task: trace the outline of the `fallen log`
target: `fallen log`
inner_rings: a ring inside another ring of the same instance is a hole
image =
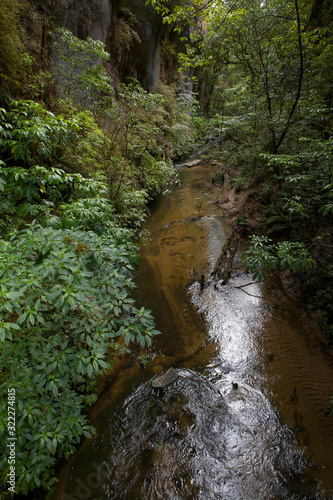
[[[220,256],[217,261],[206,283],[206,286],[213,281],[218,281],[225,285],[229,280],[231,276],[233,269],[233,264],[234,256],[240,242],[240,238],[233,232],[231,236],[228,237],[226,242],[223,247]]]

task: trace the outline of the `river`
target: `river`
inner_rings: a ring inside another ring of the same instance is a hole
[[[198,499],[202,500],[333,499],[333,420],[325,415],[325,407],[333,390],[333,357],[308,320],[275,282],[238,288],[252,279],[239,269],[225,287],[215,283],[203,289],[193,276],[209,275],[230,232],[230,220],[215,203],[218,196],[226,196],[228,187],[224,193],[210,182],[218,167],[204,162],[198,166],[180,169],[180,184],[155,201],[145,227],[150,233],[151,240],[141,251],[141,264],[135,280],[138,287],[136,301],[152,310],[161,334],[154,342],[153,357],[143,372],[128,359],[123,360],[108,382],[90,417],[97,430],[95,439],[86,441],[62,469],[53,500],[79,499],[152,500]],[[163,394],[157,394],[151,387],[152,377],[172,366],[180,376]]]

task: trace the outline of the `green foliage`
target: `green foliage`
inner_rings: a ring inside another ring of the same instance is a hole
[[[1,306],[0,335],[1,349],[1,421],[5,423],[7,408],[6,399],[7,389],[14,387],[18,404],[16,415],[18,437],[17,446],[17,491],[24,493],[40,485],[48,489],[54,480],[52,469],[59,456],[70,456],[83,435],[90,436],[92,431],[84,414],[85,406],[94,400],[94,387],[99,376],[107,372],[112,363],[112,352],[124,352],[117,340],[123,335],[126,347],[133,342],[142,347],[151,344],[152,336],[156,334],[151,313],[143,309],[137,310],[129,294],[134,287],[130,277],[137,259],[136,249],[130,242],[131,233],[115,229],[100,236],[90,231],[44,228],[36,225],[12,235],[10,240],[0,240]],[[8,469],[7,455],[5,449],[0,457],[3,485],[5,488]],[[5,425],[0,428],[1,440],[5,441]]]
[[[267,236],[251,236],[251,247],[243,253],[242,258],[247,270],[252,273],[252,278],[260,281],[273,271],[287,269],[294,273],[298,270],[306,271],[313,267],[313,261],[310,254],[303,244],[299,242],[281,241],[275,244]]]
[[[171,95],[169,99],[171,110],[171,116],[172,120],[170,130],[171,128],[171,136],[170,141],[172,144],[174,158],[180,158],[189,154],[193,149],[195,143],[195,139],[193,136],[193,118],[197,111],[198,105],[195,94],[187,93],[180,93],[176,98]],[[199,142],[203,139],[201,135]]]
[[[90,436],[93,431],[85,416],[86,408],[96,400],[94,392],[98,378],[109,370],[115,354],[127,353],[132,344],[137,344],[136,351],[150,345],[156,332],[150,311],[136,308],[129,294],[133,287],[131,275],[138,261],[137,248],[132,244],[133,232],[118,227],[118,221],[138,227],[144,216],[148,193],[159,192],[173,172],[170,165],[146,153],[143,161],[129,171],[127,159],[112,156],[110,141],[89,112],[78,112],[66,104],[64,116],[52,114],[33,101],[17,101],[1,111],[1,154],[6,161],[0,160],[0,214],[2,238],[0,242],[1,308],[0,326],[1,360],[1,421],[5,423],[7,390],[15,387],[18,405],[16,414],[18,435],[17,448],[17,492],[25,494],[39,486],[48,490],[54,482],[54,466],[60,456],[71,456],[82,436]],[[5,490],[8,467],[7,452],[0,455],[1,468],[4,472],[2,486]],[[116,169],[113,190],[108,165],[113,162]],[[122,180],[123,164],[128,168],[128,176]],[[6,430],[3,425],[0,429],[0,438],[4,441]],[[59,167],[59,162],[66,164],[71,173]],[[95,176],[86,179],[77,170]],[[139,183],[147,189],[134,189]],[[122,213],[115,216],[116,209]]]
[[[66,147],[63,155],[63,159],[66,164],[66,169],[87,176],[95,176],[105,170],[104,166],[110,157],[110,140],[106,131],[99,127],[97,122],[93,114],[90,110],[79,110],[73,107],[66,102],[60,101],[60,108],[63,113],[78,124],[78,130],[74,141],[70,141],[66,143]]]
[[[115,209],[121,212],[122,221],[129,214],[129,223],[141,224],[145,213],[145,205],[149,197],[164,190],[173,177],[174,171],[171,162],[162,160],[167,143],[164,134],[163,127],[158,125],[168,113],[165,109],[160,116],[161,95],[151,95],[136,84],[131,87],[124,86],[123,100],[115,108],[110,110],[112,133],[100,129],[92,115],[87,111],[78,112],[70,106],[64,106],[65,115],[55,115],[33,101],[13,101],[8,110],[0,109],[0,126],[2,134],[0,141],[0,151],[6,163],[1,170],[3,200],[1,214],[12,217],[18,205],[21,205],[16,215],[27,215],[36,216],[37,211],[51,211],[61,201],[72,195],[77,190],[75,196],[86,197],[82,191],[84,180],[76,174],[67,174],[52,165],[64,165],[67,171],[80,172],[86,175],[102,176],[107,185],[98,185],[98,189],[102,189],[104,197],[109,197]],[[123,199],[131,198],[132,202],[125,208]],[[131,194],[141,189],[145,190],[140,196]],[[19,162],[25,166],[18,167]],[[87,184],[92,185],[91,179]]]
[[[274,204],[267,209],[267,216],[266,225],[272,233],[276,223],[283,224],[285,231],[299,238],[301,237],[311,243],[316,234],[318,226],[325,221],[329,223],[332,201],[332,140],[319,140],[301,139],[299,143],[299,150],[289,155],[260,155],[263,162],[273,172],[278,169],[279,175],[280,188],[275,197]]]
[[[75,132],[78,128],[77,122],[73,119],[66,119],[61,116],[55,116],[52,112],[48,111],[40,104],[33,101],[12,101],[9,106],[9,110],[0,109],[0,152],[5,160],[21,161],[28,165],[48,163],[57,159],[62,152],[66,144],[72,139]]]
[[[111,125],[110,130],[111,144],[120,148],[123,155],[132,160],[137,160],[143,154],[147,153],[159,160],[163,160],[171,158],[179,153],[179,149],[183,148],[185,152],[190,141],[189,115],[188,115],[190,104],[183,102],[181,95],[177,98],[174,92],[161,86],[153,93],[146,92],[135,79],[126,85],[121,83],[117,92],[118,100],[105,110],[105,117]]]
[[[231,101],[237,101],[238,116],[248,130],[244,130],[244,136],[254,143],[258,132],[265,141],[265,147],[269,152],[277,153],[291,127],[296,106],[299,101],[303,78],[303,55],[302,28],[297,1],[284,3],[273,0],[263,3],[246,0],[216,3],[195,1],[189,3],[181,1],[173,3],[152,1],[153,6],[165,16],[165,22],[185,19],[197,25],[191,32],[186,54],[182,55],[183,67],[200,66],[205,72],[205,79],[213,89],[211,103],[214,107],[214,112],[219,111]],[[201,30],[197,21],[199,15],[204,17],[205,29]],[[236,116],[234,104],[234,111],[228,115]],[[234,97],[229,91],[233,88]]]
[[[154,157],[147,153],[141,157],[139,166],[138,167],[138,173],[140,181],[150,195],[155,195],[161,193],[168,185],[171,181],[174,175],[174,168],[172,163],[163,161],[157,161]]]
[[[69,204],[60,205],[58,209],[60,215],[61,225],[62,227],[71,228],[79,227],[88,230],[92,230],[98,234],[102,234],[114,224],[111,222],[114,211],[107,198],[93,197],[95,198],[81,198]]]
[[[4,163],[0,168],[0,226],[3,234],[20,226],[25,218],[29,218],[45,226],[68,228],[81,226],[99,233],[110,228],[113,210],[107,198],[108,188],[105,180],[91,179],[86,179],[79,174],[68,174],[61,169],[36,166],[30,168],[16,167],[6,167]],[[63,204],[64,200],[71,200],[71,203]],[[58,211],[57,215],[53,214],[56,208]]]
[[[134,190],[124,189],[120,191],[119,196],[117,200],[117,209],[118,207],[120,221],[124,223],[128,223],[132,227],[138,230],[146,217],[146,208],[149,196],[146,190]]]
[[[192,121],[193,132],[195,141],[197,142],[201,141],[203,137],[208,137],[214,125],[210,122],[212,121],[205,118],[205,117],[198,114],[197,114],[193,116]]]
[[[185,153],[190,143],[190,117],[193,101],[164,86],[150,95],[136,81],[119,85],[116,98],[109,79],[101,62],[109,58],[102,43],[91,39],[81,41],[63,28],[55,33],[56,64],[55,79],[66,100],[57,102],[53,113],[37,102],[19,100],[8,102],[0,110],[0,303],[0,370],[1,374],[0,439],[5,442],[6,400],[8,389],[15,388],[17,435],[16,492],[23,495],[39,486],[49,490],[54,481],[54,467],[59,457],[70,457],[83,436],[91,436],[93,431],[85,415],[87,408],[96,400],[95,391],[97,380],[111,368],[115,354],[128,353],[134,344],[141,366],[147,362],[147,354],[140,355],[140,350],[149,346],[157,333],[151,313],[143,308],[137,309],[130,296],[133,286],[131,276],[138,261],[137,247],[133,243],[134,232],[119,226],[131,226],[137,230],[144,219],[148,199],[166,189],[174,174],[171,157]],[[40,96],[39,88],[53,79],[47,71],[30,80],[28,93]],[[1,488],[5,490],[8,467],[6,450],[0,452],[2,475]],[[90,109],[75,109],[68,98]]]
[[[102,173],[108,185],[108,197],[122,221],[126,220],[132,226],[139,226],[145,216],[146,203],[151,196],[163,191],[172,179],[174,172],[170,159],[174,156],[180,156],[187,152],[191,144],[190,117],[192,101],[181,95],[177,97],[175,92],[168,88],[162,86],[153,93],[146,92],[135,79],[126,84],[120,84],[116,91],[116,99],[109,99],[110,93],[106,85],[103,91],[105,97],[99,98],[94,87],[89,85],[93,79],[98,87],[101,78],[105,76],[105,69],[96,63],[96,57],[107,59],[104,44],[89,39],[85,41],[79,40],[66,30],[57,30],[57,35],[60,41],[56,44],[60,63],[59,73],[69,87],[68,94],[78,102],[87,102],[90,90],[97,101],[91,108],[93,112],[90,116],[87,111],[76,112],[68,101],[62,103],[68,117],[78,124],[77,140],[67,142],[61,161],[66,165],[66,169],[88,175]],[[94,67],[94,73],[88,82],[86,69]]]
[[[147,3],[152,5],[158,13],[162,16],[165,23],[173,25],[175,30],[182,34],[182,27],[190,22],[192,26],[195,26],[198,15],[205,13],[203,12],[211,7],[212,1],[210,0],[205,1],[199,0],[175,0],[171,1],[165,0],[148,0]]]
[[[325,200],[323,205],[319,210],[320,214],[321,212],[323,216],[326,216],[330,214],[333,214],[333,183],[329,183],[324,187],[322,191],[324,194],[324,200]],[[332,176],[329,177],[332,178]],[[320,202],[323,203],[323,201]]]
[[[37,218],[50,211],[55,205],[71,188],[71,179],[58,169],[48,169],[38,166],[27,169],[20,167],[6,167],[5,165],[0,167],[0,218],[2,231],[12,230],[14,226],[19,226],[27,215]]]
[[[79,101],[84,103],[86,107],[90,107],[96,111],[101,102],[111,102],[113,95],[113,90],[111,82],[101,61],[108,61],[110,57],[106,51],[103,42],[89,38],[86,40],[81,40],[73,35],[70,31],[65,28],[58,28],[53,35],[55,38],[54,47],[58,56],[59,61],[56,65],[56,72],[57,82],[62,89],[64,94],[67,98],[71,97]]]

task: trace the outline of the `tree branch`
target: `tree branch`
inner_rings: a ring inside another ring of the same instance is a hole
[[[298,36],[299,54],[300,69],[299,74],[297,91],[295,99],[292,107],[289,114],[287,122],[279,140],[276,146],[275,155],[277,152],[279,147],[283,141],[291,123],[291,120],[297,105],[300,97],[303,77],[304,68],[303,51],[302,39],[301,34],[301,27],[298,0],[294,0],[295,4],[297,23]]]

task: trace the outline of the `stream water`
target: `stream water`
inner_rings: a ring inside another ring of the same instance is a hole
[[[333,358],[308,321],[275,283],[236,288],[252,280],[248,275],[238,271],[224,288],[217,283],[202,290],[192,273],[207,275],[215,263],[230,230],[230,223],[215,203],[217,197],[227,195],[210,181],[217,169],[213,165],[204,164],[180,171],[180,184],[155,202],[145,227],[150,231],[151,242],[141,250],[141,265],[136,277],[138,302],[153,310],[158,329],[164,332],[154,342],[154,356],[143,372],[129,361],[122,360],[90,416],[97,433],[93,440],[87,440],[62,469],[53,500],[79,499],[156,500],[198,499],[202,500],[333,499],[333,420],[325,415],[325,407],[333,390]],[[181,377],[162,394],[156,394],[151,387],[151,378],[173,365]]]

